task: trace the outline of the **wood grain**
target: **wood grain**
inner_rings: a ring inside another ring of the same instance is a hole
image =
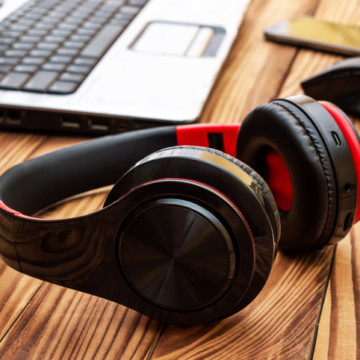
[[[360,359],[360,320],[359,316],[360,266],[358,261],[360,254],[356,241],[359,237],[360,225],[354,226],[349,236],[338,245],[331,278],[325,299],[314,352],[314,359]],[[298,54],[288,75],[281,92],[281,96],[286,96],[295,93],[302,92],[299,84],[304,79],[342,59],[342,57],[309,50],[301,49]],[[360,25],[360,13],[359,0],[348,0],[345,5],[340,7],[333,1],[321,1],[315,14],[316,17],[328,20]],[[356,129],[360,130],[359,121],[355,121]]]
[[[118,359],[122,357],[129,359],[142,359],[146,357],[159,334],[160,324],[122,306],[85,294],[45,283],[36,294],[2,342],[0,349],[0,358],[17,359],[69,359],[73,358],[90,359]]]
[[[317,320],[333,254],[333,248],[330,247],[321,251],[292,257],[280,253],[266,286],[252,304],[236,315],[217,323],[183,329],[173,326],[167,326],[154,353],[153,359],[287,359],[308,359],[312,350],[313,335]]]
[[[360,234],[360,226],[358,225],[353,227],[349,236],[338,245],[333,269],[325,301],[324,308],[319,327],[319,331],[314,355],[314,359],[323,359],[325,355],[329,359],[360,359],[360,318],[359,314],[360,304],[360,248],[359,244]]]
[[[263,32],[265,27],[296,14],[313,14],[317,5],[317,1],[306,0],[300,1],[291,1],[274,0],[270,1],[252,0],[244,21],[239,30],[239,35],[215,87],[204,111],[202,118],[203,122],[227,123],[240,122],[251,109],[258,105],[278,96],[282,84],[297,53],[297,48],[278,45],[264,40]]]
[[[331,278],[324,304],[323,300],[335,248],[327,248],[314,253],[291,256],[279,254],[267,285],[255,301],[240,313],[220,322],[185,328],[163,325],[124,307],[105,300],[42,282],[17,273],[0,262],[0,359],[24,359],[220,359],[310,359],[314,353],[314,359],[360,359],[360,315],[359,311],[360,291],[359,239],[360,229],[357,225],[349,237],[338,246]],[[314,14],[319,17],[356,23],[360,17],[359,1],[311,0],[292,1],[274,0],[252,0],[236,41],[204,110],[201,121],[223,123],[241,121],[251,108],[272,98],[301,92],[300,81],[338,60],[341,57],[266,42],[263,37],[263,28],[295,14]],[[0,134],[0,168],[1,172],[17,163],[85,139],[74,137],[50,136],[5,132]],[[81,197],[51,208],[43,216],[53,218],[78,216],[100,208],[107,194],[106,189],[96,194]],[[320,314],[319,332],[316,336]]]

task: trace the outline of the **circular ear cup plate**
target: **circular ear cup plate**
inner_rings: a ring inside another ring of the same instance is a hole
[[[143,197],[148,198],[150,192],[159,191],[160,195],[165,188],[171,197],[158,198],[144,202],[128,215],[120,235],[119,250],[119,256],[121,265],[126,277],[140,295],[156,306],[174,311],[188,311],[200,309],[213,303],[225,294],[234,278],[238,253],[248,253],[246,270],[242,274],[242,292],[246,291],[252,277],[254,262],[252,238],[246,224],[242,219],[232,218],[237,223],[236,232],[242,235],[242,243],[235,250],[232,238],[232,231],[236,229],[229,229],[224,225],[221,217],[207,206],[200,206],[190,197],[191,201],[175,197],[182,190],[198,191],[200,199],[205,194],[214,200],[219,196],[210,192],[196,184],[187,183],[181,180],[171,181],[161,180],[137,188],[136,192],[141,192]]]
[[[233,279],[235,267],[235,252],[230,235],[218,218],[205,208],[186,200],[171,198],[166,198],[149,202],[133,213],[121,235],[119,247],[119,256],[121,265],[127,279],[142,296],[154,305],[175,311],[188,311],[200,309],[213,303],[225,293]]]
[[[217,191],[197,182],[180,179],[170,179],[166,178],[147,182],[133,189],[121,199],[128,209],[120,228],[118,249],[120,269],[131,287],[147,304],[147,309],[141,311],[165,321],[188,324],[215,320],[222,317],[247,293],[254,274],[255,262],[255,251],[253,237],[245,220],[235,207]]]
[[[287,99],[280,99],[256,108],[246,117],[239,132],[237,156],[252,167],[266,179],[268,168],[265,160],[268,153],[274,151],[278,154],[284,162],[290,175],[293,194],[291,208],[287,211],[280,211],[282,234],[279,247],[287,251],[300,251],[316,249],[343,236],[349,230],[344,228],[344,217],[349,208],[345,200],[344,188],[346,183],[353,187],[356,181],[351,155],[336,123],[327,111],[319,104],[312,99],[304,96],[300,96]],[[331,134],[332,131],[336,131],[344,143],[342,147],[337,147]],[[342,176],[346,168],[346,177]]]
[[[233,279],[230,286],[216,302],[208,306],[205,300],[201,300],[199,304],[188,302],[187,309],[205,307],[192,313],[192,319],[196,318],[195,313],[199,312],[206,315],[208,321],[232,314],[244,307],[258,294],[268,278],[276,252],[277,240],[274,235],[276,231],[267,212],[263,191],[255,179],[240,167],[224,157],[212,152],[205,148],[189,147],[177,147],[163,150],[153,154],[138,163],[124,175],[112,190],[104,206],[118,200],[123,202],[132,196],[137,196],[137,200],[130,203],[143,202],[145,196],[139,196],[141,190],[151,185],[152,189],[152,200],[158,200],[164,197],[195,202],[197,206],[204,208],[215,216],[219,218],[224,227],[228,231],[238,224],[245,224],[252,237],[252,251],[244,250],[244,244],[248,242],[248,235],[244,236],[244,232],[231,230],[232,245],[237,253],[237,260]],[[156,299],[151,302],[157,306],[169,309],[180,311],[179,305],[175,303],[169,305],[166,300]],[[186,191],[174,191],[166,187],[179,181],[188,185]],[[244,292],[244,281],[247,277],[249,266],[252,273],[251,279]],[[222,213],[229,205],[233,212]],[[232,218],[229,213],[235,213],[237,218]],[[223,200],[214,200],[214,194]],[[143,294],[143,297],[148,298],[149,294]],[[155,183],[158,188],[154,190]],[[249,265],[253,260],[253,266]],[[167,318],[172,315],[166,314]]]

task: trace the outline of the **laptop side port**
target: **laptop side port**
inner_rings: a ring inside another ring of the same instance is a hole
[[[92,130],[99,132],[104,132],[108,133],[110,130],[110,126],[109,121],[108,119],[94,118],[88,120],[89,128]]]
[[[128,130],[129,130],[129,122],[127,121],[125,121],[117,119],[116,122],[116,132],[124,132]]]
[[[5,122],[5,118],[6,114],[5,110],[1,109],[0,110],[0,124]]]
[[[21,110],[10,109],[12,110],[7,110],[4,117],[5,123],[14,126],[20,126],[22,122],[22,119],[23,115]]]
[[[81,120],[75,117],[67,117],[65,116],[60,118],[61,125],[63,128],[67,128],[76,129],[80,128],[81,124]]]

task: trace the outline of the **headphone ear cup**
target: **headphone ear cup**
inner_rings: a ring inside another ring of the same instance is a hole
[[[132,185],[122,179],[128,177],[127,174],[115,184],[104,203],[104,207],[118,200],[134,187],[141,185],[142,182],[147,181],[152,181],[154,178],[164,176],[159,174],[155,176],[150,173],[148,179],[143,179],[142,175],[138,180],[133,174],[136,170],[137,167],[155,159],[160,158],[169,154],[174,155],[174,162],[177,155],[173,153],[178,149],[181,151],[188,150],[195,154],[197,152],[204,152],[211,153],[219,157],[226,159],[245,172],[260,186],[262,199],[265,208],[267,212],[272,225],[273,230],[276,241],[279,239],[281,230],[280,217],[277,205],[270,188],[261,176],[249,166],[236,158],[216,149],[192,146],[183,146],[177,147],[167,148],[151,154],[133,166],[128,172],[132,174],[131,178],[136,180]],[[177,169],[172,176],[183,176],[181,169]],[[197,176],[195,173],[191,174],[186,173],[187,177],[197,180]],[[220,184],[216,186],[222,189],[226,193],[230,190]],[[212,184],[212,178],[205,178],[206,182]],[[170,176],[167,171],[166,176]],[[230,199],[232,196],[230,193],[229,195]]]
[[[338,220],[339,197],[337,179],[339,172],[333,165],[334,160],[328,147],[335,147],[324,139],[327,134],[322,133],[323,123],[330,128],[336,126],[334,120],[326,110],[311,98],[301,96],[297,98],[275,100],[270,103],[258,106],[244,119],[239,133],[238,142],[237,157],[248,164],[261,174],[266,181],[270,181],[272,190],[280,192],[277,202],[280,210],[282,235],[279,246],[286,251],[304,251],[318,248],[332,241]],[[350,152],[347,152],[345,158],[350,167],[352,162]],[[284,187],[276,186],[280,181],[284,182]],[[285,203],[278,199],[281,195],[285,198]],[[308,104],[306,110],[303,104]],[[283,181],[287,176],[289,181]],[[274,159],[273,164],[269,159]]]
[[[171,182],[184,182],[195,186],[206,187],[210,195],[216,194],[224,200],[244,221],[253,240],[250,243],[254,250],[245,252],[242,244],[244,240],[240,233],[231,232],[237,267],[234,271],[240,280],[233,281],[233,285],[238,281],[243,282],[246,273],[251,269],[251,280],[246,286],[246,291],[229,290],[229,294],[235,291],[237,300],[226,310],[227,316],[238,311],[254,299],[264,285],[270,273],[276,252],[280,229],[280,221],[277,207],[270,190],[262,178],[249,167],[238,160],[217,150],[199,147],[187,146],[180,146],[161,150],[148,156],[133,166],[119,181],[113,188],[104,205],[109,206],[114,202],[123,199],[142,188],[157,183],[162,183],[162,187],[157,187],[161,193],[154,193],[151,198],[156,199],[163,197],[170,198],[174,196],[173,192],[164,188]],[[217,216],[227,229],[231,229],[235,225],[233,221],[221,213],[224,205],[219,202],[210,202],[210,197],[199,200],[196,193],[189,193],[175,194],[179,198],[192,201],[198,205],[203,206]],[[249,262],[254,261],[253,265],[249,266]],[[161,227],[161,219],[157,220]]]

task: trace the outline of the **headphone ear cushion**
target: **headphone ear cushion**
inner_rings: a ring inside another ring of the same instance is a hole
[[[293,193],[290,208],[280,212],[282,233],[280,247],[287,251],[299,251],[319,248],[326,243],[331,236],[335,222],[337,207],[336,182],[333,168],[323,140],[308,115],[292,103],[281,100],[259,106],[252,111],[244,120],[239,133],[238,142],[237,157],[251,166],[267,180],[270,168],[266,161],[267,154],[274,151],[278,153],[285,164],[290,175]]]

